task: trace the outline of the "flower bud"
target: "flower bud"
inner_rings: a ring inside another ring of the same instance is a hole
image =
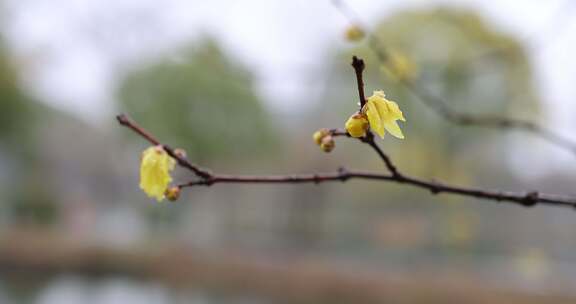
[[[179,198],[180,192],[180,187],[174,186],[172,187],[168,187],[170,188],[166,189],[165,194],[166,198],[171,201],[175,201]]]
[[[322,150],[327,153],[331,152],[334,148],[335,146],[335,142],[332,136],[328,135],[323,138],[322,139],[320,145],[321,150]]]
[[[357,138],[364,136],[369,127],[369,123],[365,115],[361,113],[355,113],[346,121],[345,126],[346,129],[350,136]]]
[[[412,81],[416,79],[418,75],[418,67],[414,61],[406,55],[402,53],[395,51],[390,51],[386,64],[382,65],[381,69],[387,77],[391,80],[395,82]]]
[[[175,150],[174,148],[174,154],[179,157],[185,159],[187,156],[186,151],[184,149],[180,148],[176,148]]]
[[[314,142],[318,145],[319,145],[322,143],[322,139],[330,134],[330,132],[328,129],[324,128],[322,128],[315,132],[313,135]]]
[[[353,26],[348,27],[345,33],[345,36],[348,41],[352,42],[356,42],[361,40],[364,38],[365,34],[364,30],[360,27],[356,25],[351,25]]]

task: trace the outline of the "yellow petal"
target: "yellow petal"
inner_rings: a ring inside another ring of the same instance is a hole
[[[404,136],[401,130],[396,121],[397,120],[388,120],[390,121],[385,121],[384,124],[385,129],[389,132],[394,136],[401,139],[404,139]]]
[[[365,105],[366,107],[366,113],[370,126],[371,129],[375,132],[382,138],[384,137],[385,133],[384,126],[383,126],[381,117],[376,103],[374,99],[373,98],[369,98]]]
[[[169,157],[166,157],[168,165],[167,163],[167,165],[169,170],[174,170],[176,164],[176,160],[171,157],[167,156]]]
[[[402,121],[406,121],[401,110],[400,110],[398,104],[393,101],[386,100],[387,105],[389,110],[394,118],[394,119],[398,119]]]
[[[380,90],[376,91],[373,91],[373,95],[370,97],[375,98],[380,98],[384,99],[385,98],[385,94],[384,91]]]
[[[140,173],[140,188],[150,197],[156,198],[159,202],[164,198],[164,194],[169,184],[172,180],[169,172],[174,169],[175,164],[175,160],[171,158],[161,146],[148,147],[143,153],[141,162]]]
[[[387,104],[385,99],[377,99],[379,100],[375,100],[374,103],[377,109],[383,124],[384,119],[385,120],[390,120],[391,118],[391,112]]]
[[[386,99],[383,91],[374,91],[373,95],[368,98],[363,112],[367,115],[370,124],[370,128],[381,137],[383,138],[386,130],[388,131],[398,138],[404,138],[404,136],[396,121],[398,120],[405,121],[402,111],[399,108],[398,104],[392,101]]]

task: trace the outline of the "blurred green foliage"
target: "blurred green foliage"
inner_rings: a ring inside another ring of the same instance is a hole
[[[266,248],[299,254],[314,250],[329,258],[340,255],[360,261],[369,267],[381,265],[412,269],[422,266],[462,265],[466,262],[479,262],[474,256],[505,252],[517,240],[537,241],[532,230],[520,229],[523,222],[546,234],[545,225],[537,225],[521,211],[496,204],[453,204],[457,199],[440,195],[437,204],[429,193],[398,185],[365,182],[316,186],[310,185],[277,188],[268,186],[254,190],[247,185],[210,189],[210,196],[194,188],[178,204],[151,204],[137,188],[137,154],[127,161],[122,157],[123,141],[119,143],[63,114],[36,103],[18,87],[16,67],[0,45],[0,176],[10,183],[0,184],[0,216],[14,223],[60,225],[69,234],[90,232],[90,236],[104,236],[103,227],[112,227],[112,236],[144,230],[144,234],[132,236],[137,240],[156,237],[175,241],[179,245]],[[122,109],[166,143],[186,149],[194,162],[216,161],[253,157],[264,163],[260,157],[272,151],[276,142],[273,124],[254,92],[252,75],[228,59],[214,42],[209,40],[135,70],[125,78],[118,91]],[[442,9],[438,10],[401,13],[385,20],[378,26],[377,33],[390,49],[406,54],[418,64],[420,75],[418,83],[448,100],[455,109],[471,113],[492,113],[510,116],[536,116],[538,108],[528,61],[518,42],[492,30],[471,12]],[[404,171],[425,178],[432,177],[462,185],[479,176],[506,180],[498,185],[505,189],[514,179],[495,167],[508,160],[500,156],[477,157],[494,148],[506,149],[505,145],[494,145],[490,140],[503,138],[501,132],[485,132],[447,124],[399,85],[382,74],[378,62],[365,44],[349,52],[338,51],[336,73],[327,74],[327,96],[322,97],[321,112],[307,113],[314,128],[340,126],[354,110],[357,99],[354,76],[349,66],[351,52],[367,60],[367,93],[383,88],[391,99],[399,103],[408,120],[402,127],[408,137],[402,142],[389,136],[381,143]],[[380,161],[361,145],[343,140],[332,155],[307,153],[306,147],[313,147],[310,137],[297,135],[298,139],[286,146],[289,172],[331,169],[335,163],[381,170]],[[141,138],[114,125],[110,128],[114,134],[126,134],[127,139],[142,143]],[[288,141],[303,124],[293,123],[281,139]],[[243,172],[253,169],[250,162],[236,162]],[[145,224],[132,215],[139,210]],[[140,196],[119,196],[130,191]],[[281,171],[279,164],[268,171]],[[113,209],[115,202],[122,208]]]
[[[5,149],[20,153],[24,153],[28,152],[30,141],[31,131],[36,122],[34,115],[34,108],[32,102],[23,92],[19,86],[17,73],[15,64],[11,61],[6,49],[0,40],[0,142],[5,143]]]
[[[38,127],[42,125],[42,121],[53,113],[30,98],[20,86],[17,71],[17,66],[0,40],[0,167],[4,167],[0,172],[0,176],[7,181],[0,186],[1,192],[0,198],[9,199],[0,208],[6,214],[10,214],[11,219],[17,222],[38,223],[46,223],[53,222],[57,216],[57,211],[54,204],[54,196],[48,185],[42,181],[45,176],[46,172],[37,172],[40,166],[42,151],[39,151],[38,136]]]
[[[199,162],[210,159],[243,158],[262,155],[270,150],[274,143],[272,127],[266,113],[254,92],[252,76],[243,68],[229,60],[213,40],[206,40],[194,47],[183,50],[176,59],[166,58],[135,71],[126,77],[119,92],[123,109],[165,142],[177,147],[185,148],[191,158]]]
[[[491,115],[521,118],[538,121],[539,101],[534,88],[530,64],[522,47],[516,39],[491,29],[475,12],[457,9],[438,8],[430,10],[401,12],[385,19],[377,25],[374,33],[385,50],[404,55],[416,64],[418,73],[415,83],[422,91],[441,98],[456,112],[480,115]],[[383,73],[381,63],[367,42],[337,55],[336,73],[329,79],[329,86],[333,88],[323,100],[340,101],[339,111],[324,116],[338,115],[341,121],[356,109],[356,99],[352,71],[348,64],[353,53],[365,59],[367,66],[365,75],[366,89],[368,96],[375,90],[383,89],[389,99],[398,102],[407,120],[401,126],[407,139],[392,148],[402,149],[402,153],[397,158],[401,166],[423,176],[432,176],[466,184],[471,178],[466,171],[482,164],[473,164],[457,157],[467,156],[460,152],[475,146],[494,146],[488,142],[504,138],[504,132],[479,128],[462,127],[448,123],[405,87]],[[498,145],[496,149],[506,149],[506,145]],[[439,105],[436,99],[427,101]],[[386,139],[384,144],[396,140]]]
[[[404,11],[388,17],[376,25],[374,32],[386,50],[402,54],[414,61],[419,71],[414,85],[434,96],[438,96],[457,112],[480,115],[492,115],[521,118],[538,122],[539,102],[534,88],[530,63],[520,43],[514,38],[494,30],[474,12],[457,9],[437,9]],[[350,64],[352,54],[365,59],[366,69],[364,76],[366,94],[370,96],[373,90],[384,90],[388,98],[398,103],[407,121],[400,125],[407,139],[399,140],[389,135],[380,143],[402,171],[408,174],[464,186],[473,185],[506,188],[514,187],[516,179],[506,168],[509,164],[510,147],[507,141],[511,132],[491,129],[458,126],[448,122],[419,100],[403,85],[388,77],[382,70],[381,64],[366,40],[336,54],[331,72],[326,78],[328,89],[318,105],[318,114],[330,126],[343,126],[345,121],[357,108],[358,99],[354,74]],[[361,184],[353,191],[343,191],[335,195],[329,213],[336,214],[350,224],[346,227],[340,222],[329,231],[339,243],[344,241],[346,233],[367,223],[381,222],[382,228],[374,231],[374,237],[390,248],[418,248],[416,255],[423,256],[453,252],[460,254],[469,249],[487,245],[498,249],[494,235],[482,234],[481,230],[508,222],[501,219],[509,214],[499,206],[494,207],[489,204],[462,204],[464,199],[452,196],[432,196],[427,192],[386,184]],[[373,169],[379,160],[357,145],[347,146],[339,143],[336,152],[350,156],[344,161],[347,166]],[[484,215],[482,222],[471,220]],[[331,111],[325,111],[329,103]]]
[[[515,38],[496,31],[488,25],[474,12],[455,9],[437,9],[429,11],[410,11],[398,14],[378,25],[376,33],[387,48],[405,53],[417,63],[421,72],[420,79],[425,85],[436,88],[452,105],[457,110],[474,112],[479,114],[486,113],[510,114],[517,116],[528,115],[537,118],[538,103],[531,76],[530,64],[522,46]]]

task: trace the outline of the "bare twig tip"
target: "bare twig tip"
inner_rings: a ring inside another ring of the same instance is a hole
[[[277,184],[312,183],[318,183],[339,181],[343,182],[354,178],[386,181],[409,185],[429,190],[432,194],[445,193],[491,200],[511,202],[525,206],[530,207],[540,203],[551,205],[576,207],[576,198],[551,196],[534,191],[526,193],[517,193],[485,190],[483,189],[462,187],[445,184],[434,181],[430,182],[403,174],[395,165],[387,154],[377,144],[372,133],[368,132],[365,137],[358,139],[372,148],[384,163],[390,174],[379,174],[356,171],[348,171],[342,167],[335,173],[291,175],[270,175],[256,176],[215,174],[190,162],[185,158],[177,154],[173,149],[166,145],[162,145],[164,149],[171,156],[177,160],[179,165],[195,173],[201,179],[178,185],[178,189],[185,187],[202,186],[209,186],[219,183],[249,183],[266,184],[273,183]],[[125,115],[121,113],[115,117],[121,125],[125,126],[141,136],[154,145],[161,145],[155,137]],[[363,78],[364,61],[356,56],[352,57],[352,65],[355,71],[361,109],[366,101],[365,96]],[[349,136],[346,131],[331,129],[330,133],[334,136]],[[478,119],[468,116],[453,118],[457,120],[469,120],[471,123]],[[490,119],[489,123],[497,123],[507,120],[497,119]],[[446,111],[448,117],[452,117],[452,112]],[[527,123],[522,127],[527,128]],[[514,124],[522,124],[515,121]]]
[[[364,60],[354,55],[352,59],[352,66],[353,66],[355,70],[360,71],[360,72],[364,70],[365,66]]]
[[[129,120],[126,114],[121,113],[116,116],[116,118],[119,124],[123,125],[127,125],[129,121]]]

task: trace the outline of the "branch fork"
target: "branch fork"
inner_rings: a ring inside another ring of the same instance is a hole
[[[309,183],[318,184],[328,182],[346,182],[352,179],[359,179],[398,183],[427,190],[434,195],[444,193],[494,201],[513,203],[523,206],[530,207],[541,204],[576,208],[576,197],[569,197],[545,194],[535,191],[524,193],[507,192],[455,186],[435,181],[429,181],[406,175],[395,165],[390,157],[379,147],[372,132],[368,131],[364,137],[357,139],[362,143],[367,144],[379,157],[384,164],[388,172],[387,174],[363,171],[351,170],[341,167],[335,172],[288,175],[231,175],[214,173],[191,162],[185,157],[167,145],[162,144],[150,133],[124,114],[119,114],[116,118],[119,124],[130,129],[153,145],[159,145],[172,157],[176,160],[179,166],[192,172],[198,179],[176,185],[179,189],[198,186],[211,186],[222,183],[263,184],[296,184]],[[360,102],[360,107],[364,107],[365,99],[363,77],[364,61],[354,55],[352,65],[355,71]],[[353,138],[343,129],[329,129],[330,136]]]

